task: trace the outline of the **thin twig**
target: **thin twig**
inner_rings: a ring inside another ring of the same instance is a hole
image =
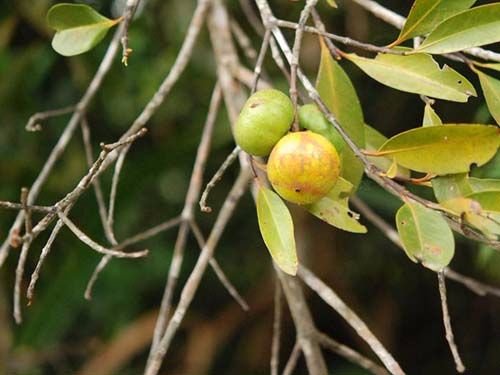
[[[27,201],[29,192],[29,188],[23,187],[21,191],[20,201],[24,212],[25,220],[25,232],[27,235],[31,235],[32,229],[32,222],[31,211],[29,207]]]
[[[358,352],[347,346],[338,342],[325,334],[321,332],[317,332],[317,338],[321,345],[335,353],[347,359],[352,363],[357,365],[367,370],[376,375],[388,375],[388,372],[383,368]]]
[[[128,59],[133,50],[128,46],[129,41],[128,32],[130,25],[131,17],[126,17],[123,21],[123,27],[124,31],[121,39],[122,49],[122,62],[126,67],[128,64]],[[139,4],[140,0],[128,0],[126,6],[126,12],[130,12],[128,13],[134,14]]]
[[[255,62],[257,58],[257,51],[253,47],[250,39],[243,30],[236,20],[232,18],[230,23],[232,32],[236,40],[243,51],[248,60]]]
[[[178,225],[182,221],[182,217],[178,216],[161,223],[150,228],[135,235],[124,240],[115,247],[113,248],[116,250],[120,250],[129,246],[148,239],[153,237]]]
[[[202,212],[210,213],[213,209],[211,207],[207,206],[207,202],[208,196],[211,190],[216,186],[217,182],[221,179],[225,172],[232,164],[236,159],[238,155],[241,150],[239,146],[236,146],[233,150],[228,156],[220,167],[214,175],[207,184],[202,194],[199,204]]]
[[[298,339],[297,339],[295,343],[289,358],[286,364],[283,372],[282,375],[292,375],[293,371],[294,371],[301,353],[302,351],[301,346]]]
[[[446,287],[445,278],[444,272],[437,272],[438,278],[439,291],[440,295],[444,326],[446,335],[446,338],[455,363],[456,369],[459,373],[463,373],[466,370],[459,353],[456,344],[454,340],[454,336],[451,324],[451,320],[448,308]]]
[[[366,342],[386,367],[393,375],[404,375],[404,372],[389,352],[385,349],[383,345],[374,335],[368,327],[358,316],[355,312],[350,309],[335,292],[318,278],[304,266],[299,266],[298,275],[302,280],[349,323],[360,337]]]
[[[282,313],[282,292],[279,280],[277,278],[275,283],[274,306],[273,333],[272,339],[271,356],[270,367],[271,371],[271,375],[278,375],[279,367],[279,359],[280,345],[281,335]]]
[[[196,291],[201,281],[203,275],[213,255],[218,242],[226,226],[234,211],[239,200],[248,187],[248,182],[251,176],[248,170],[242,170],[235,182],[218,215],[211,232],[204,247],[201,252],[196,264],[187,281],[181,293],[179,302],[166,328],[165,332],[152,355],[151,359],[148,363],[145,371],[145,375],[156,375],[158,372],[164,357],[170,346],[170,344],[182,321],[194,297]]]
[[[14,310],[13,315],[15,320],[17,324],[22,324],[21,299],[21,289],[24,273],[26,260],[30,247],[32,241],[31,237],[23,242],[23,244],[16,268],[14,292]]]
[[[262,71],[262,67],[267,51],[271,37],[271,32],[268,30],[266,30],[256,63],[255,66],[254,71],[254,75],[252,89],[251,93],[253,94],[257,89],[259,81]]]
[[[213,270],[219,280],[224,287],[240,306],[244,311],[249,311],[249,306],[245,300],[237,290],[236,288],[225,274],[221,267],[215,258],[210,258],[209,264]],[[191,229],[199,245],[200,249],[203,249],[205,245],[205,240],[201,231],[197,223],[191,219],[190,224]]]
[[[326,32],[326,29],[324,24],[321,19],[319,14],[315,8],[313,8],[311,13],[313,17],[313,20],[318,30],[322,32]],[[338,49],[329,38],[325,38],[326,44],[332,56],[338,61],[341,57],[338,51]]]
[[[72,105],[57,109],[44,111],[33,114],[29,119],[25,127],[27,131],[34,132],[42,130],[42,125],[39,123],[42,121],[51,118],[64,115],[73,112],[77,106]]]

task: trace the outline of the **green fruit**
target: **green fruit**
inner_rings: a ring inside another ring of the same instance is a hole
[[[255,156],[268,156],[274,146],[288,131],[293,120],[294,113],[293,106],[290,99],[283,92],[273,89],[265,89],[257,92],[250,97],[245,104],[239,116],[235,125],[234,134],[236,142],[245,152]]]
[[[299,204],[311,204],[329,193],[339,178],[341,161],[335,147],[323,136],[309,131],[289,133],[280,140],[273,149],[268,161],[267,170],[268,177],[273,187],[280,196],[291,202]]]
[[[310,130],[321,135],[329,140],[334,146],[340,154],[342,151],[344,146],[344,142],[342,137],[329,122],[317,106],[311,103],[312,104],[307,104],[300,107],[298,112],[299,124],[302,129]]]

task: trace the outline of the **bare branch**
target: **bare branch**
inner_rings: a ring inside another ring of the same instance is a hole
[[[295,343],[289,358],[285,366],[284,370],[282,374],[285,375],[291,375],[295,369],[296,366],[300,355],[302,351],[301,346],[298,339],[297,339]]]
[[[25,267],[26,260],[31,243],[31,239],[26,239],[23,243],[20,256],[19,257],[16,269],[16,274],[14,290],[14,313],[13,311],[14,318],[17,324],[19,324],[22,322],[21,303],[21,288]]]
[[[385,349],[383,345],[374,335],[367,326],[358,316],[355,312],[350,309],[334,291],[325,284],[304,266],[299,266],[298,275],[302,280],[349,323],[360,337],[365,341],[393,375],[404,375],[404,372],[389,352]]]
[[[273,334],[272,342],[270,367],[271,371],[271,375],[278,375],[279,367],[279,361],[280,343],[281,335],[282,313],[282,292],[279,280],[277,278],[275,283],[274,306]]]
[[[57,109],[40,112],[36,113],[30,117],[26,125],[26,130],[32,132],[41,131],[42,129],[41,121],[54,117],[61,116],[73,112],[77,106],[71,105],[73,106],[69,106]]]
[[[128,36],[128,30],[130,25],[131,17],[125,17],[123,21],[123,27],[124,31],[121,38],[122,52],[122,62],[126,67],[128,64],[128,59],[133,50],[128,46],[129,39]],[[139,4],[140,0],[127,0],[126,8],[125,13],[134,14]]]
[[[176,226],[182,221],[182,218],[180,216],[170,219],[155,226],[137,234],[124,240],[115,247],[116,250],[120,250],[129,246],[148,239],[155,236]]]
[[[387,371],[366,357],[349,347],[336,341],[325,334],[320,332],[317,333],[317,338],[321,345],[335,353],[345,358],[351,362],[367,370],[376,375],[388,375]]]
[[[451,352],[454,360],[457,372],[462,373],[466,370],[464,365],[459,354],[458,349],[455,342],[448,308],[445,278],[444,272],[437,272],[438,278],[439,291],[440,295],[444,326],[446,334],[446,338]]]

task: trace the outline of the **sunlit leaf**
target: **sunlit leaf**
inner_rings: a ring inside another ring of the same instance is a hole
[[[66,56],[72,56],[86,52],[91,49],[103,39],[109,29],[118,23],[121,19],[113,20],[109,19],[101,15],[89,6],[82,4],[69,4],[61,3],[55,5],[50,8],[47,14],[47,21],[50,27],[56,30],[52,43],[54,50],[60,54]]]
[[[451,230],[442,216],[436,212],[421,205],[416,203],[406,203],[397,211],[396,218],[397,228],[405,251],[410,259],[416,262],[420,262],[426,267],[435,271],[439,271],[448,266],[454,255],[454,238]]]
[[[436,54],[441,54],[454,52],[473,47],[494,43],[500,41],[500,3],[494,3],[473,8],[459,13],[454,16],[449,18],[437,26],[417,49],[417,52],[424,52]]]
[[[398,164],[415,171],[440,175],[463,173],[468,172],[472,164],[480,166],[489,161],[496,153],[500,144],[500,128],[494,126],[462,124],[447,124],[449,125],[416,128],[399,134],[388,140],[377,152],[377,156],[392,156]]]
[[[424,111],[423,123],[422,124],[424,127],[429,126],[438,126],[443,124],[441,119],[440,118],[434,110],[431,105],[427,104],[426,105]]]
[[[322,220],[333,226],[343,230],[355,233],[367,233],[367,228],[358,222],[359,215],[351,211],[348,206],[348,198],[352,193],[353,187],[351,183],[341,177],[332,190],[323,198],[311,205],[307,206],[308,211]]]
[[[296,275],[298,264],[294,234],[294,229],[292,219],[289,211],[282,199],[275,193],[269,189],[261,187],[259,190],[256,203],[259,227],[262,237],[274,261],[281,270],[286,273],[292,275]]]
[[[476,92],[473,86],[465,77],[446,65],[441,68],[437,62],[429,54],[417,54],[405,56],[401,55],[379,54],[375,59],[371,59],[358,56],[355,54],[346,54],[345,57],[349,59],[368,75],[374,79],[385,85],[402,91],[425,95],[430,97],[459,102],[466,102],[470,96],[475,96]]]
[[[447,175],[439,177],[432,179],[432,187],[436,198],[439,202],[443,202],[457,197],[462,197],[472,193],[473,191],[469,183],[467,173],[457,174]]]
[[[347,133],[358,147],[362,148],[365,146],[364,131],[364,119],[362,109],[356,92],[349,78],[337,62],[332,58],[328,49],[320,38],[321,52],[321,59],[317,78],[316,87],[322,99]],[[355,191],[360,182],[364,171],[362,164],[346,143],[342,151],[343,166],[342,171],[342,177],[352,183]]]
[[[365,124],[365,150],[370,151],[375,151],[379,149],[387,140],[385,136],[369,125]],[[368,156],[369,161],[380,169],[387,174],[393,166],[393,160],[389,157],[374,157]],[[403,167],[396,164],[395,166],[396,170],[395,172],[395,176],[390,176],[391,179],[397,176],[405,178],[410,178],[410,171],[406,168]]]
[[[327,0],[327,3],[331,6],[337,8],[337,5],[335,0]]]
[[[477,73],[480,80],[481,87],[483,91],[488,108],[491,114],[497,123],[500,124],[500,80],[494,78],[483,73],[476,69],[476,73]]]
[[[429,33],[431,31],[440,23],[446,19],[472,6],[476,0],[416,0],[413,5],[403,28],[397,40],[392,44],[394,45],[411,38]]]

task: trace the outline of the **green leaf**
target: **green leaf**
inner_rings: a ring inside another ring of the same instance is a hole
[[[468,180],[468,181],[474,193],[475,192],[479,192],[489,190],[499,190],[500,192],[500,180],[498,179],[482,179],[471,177]]]
[[[480,80],[481,87],[483,91],[488,108],[491,114],[497,123],[500,124],[500,81],[479,71],[475,69],[476,72]]]
[[[321,98],[346,132],[358,147],[362,148],[365,146],[364,131],[364,119],[361,105],[355,90],[349,78],[337,62],[332,58],[328,49],[320,38],[321,52],[321,57],[316,86]],[[341,173],[342,177],[351,182],[356,190],[361,180],[364,170],[363,164],[354,154],[348,145],[344,144],[342,152],[343,167]]]
[[[417,54],[405,56],[401,55],[379,54],[375,59],[371,59],[358,56],[355,54],[347,54],[344,56],[355,64],[368,75],[374,79],[385,85],[402,91],[425,95],[430,97],[459,102],[466,102],[470,96],[476,96],[476,91],[470,82],[460,74],[446,65],[442,69],[434,59],[429,54]]]
[[[291,215],[286,205],[278,195],[269,189],[265,188],[260,188],[258,194],[256,203],[258,220],[260,231],[264,241],[273,259],[279,268],[284,272],[291,275],[296,275],[298,264],[294,234],[294,229]]]
[[[469,183],[467,173],[462,173],[460,174],[455,174],[443,176],[432,179],[432,186],[436,199],[440,202],[448,201],[448,200],[459,197],[463,197],[473,192],[472,188]]]
[[[398,44],[408,39],[418,36],[426,34],[433,30],[437,25],[446,19],[464,10],[469,8],[474,4],[476,0],[416,0],[413,5],[406,21],[396,41],[392,45]]]
[[[436,126],[443,125],[442,121],[435,111],[434,110],[431,105],[427,104],[426,103],[424,111],[423,124],[422,124],[424,127],[429,126]]]
[[[442,216],[436,212],[421,205],[416,203],[406,203],[397,211],[396,218],[397,228],[405,251],[410,259],[416,262],[420,262],[426,267],[435,271],[439,271],[448,266],[454,255],[454,238],[451,230]]]
[[[307,206],[308,211],[315,216],[333,226],[346,231],[356,233],[367,233],[367,228],[358,222],[359,215],[351,211],[348,206],[348,199],[352,192],[353,188],[352,184],[343,178],[339,178],[339,180],[331,191],[327,195],[311,205]]]
[[[500,128],[495,126],[462,124],[447,124],[442,126],[424,127],[414,129],[398,134],[387,141],[374,156],[392,156],[398,164],[415,171],[440,175],[463,173],[468,172],[472,164],[479,166],[483,165],[495,155],[500,144]]]
[[[459,13],[454,16],[449,18],[437,26],[424,41],[416,51],[437,54],[441,54],[454,52],[469,48],[497,42],[500,42],[500,3],[494,3],[473,8]]]
[[[465,198],[461,197],[452,199],[441,203],[442,207],[450,211],[461,218],[466,223],[480,230],[485,235],[492,240],[496,240],[499,235],[500,237],[500,213],[491,211],[484,210],[480,203],[475,198],[483,199],[481,197],[475,196],[472,198]]]
[[[337,8],[337,5],[335,0],[327,0],[327,3],[332,7]]]
[[[476,65],[481,66],[481,67],[497,71],[500,71],[500,63],[476,63]]]
[[[470,194],[465,197],[473,200],[479,203],[482,209],[486,211],[491,211],[500,212],[500,190],[493,190],[491,191],[487,191],[475,192]]]
[[[379,149],[387,140],[385,136],[369,125],[365,124],[365,149],[368,151],[375,151]],[[374,157],[368,156],[369,161],[383,171],[387,174],[393,165],[393,160],[388,157]],[[396,165],[396,171],[395,176],[406,178],[410,178],[410,171],[406,168]]]
[[[57,31],[51,43],[54,50],[60,54],[66,56],[72,56],[86,52],[91,49],[103,39],[109,29],[118,23],[121,19],[111,20],[101,15],[89,6],[82,4],[68,4],[63,3],[54,5],[50,8],[47,14],[47,21],[49,26]]]

